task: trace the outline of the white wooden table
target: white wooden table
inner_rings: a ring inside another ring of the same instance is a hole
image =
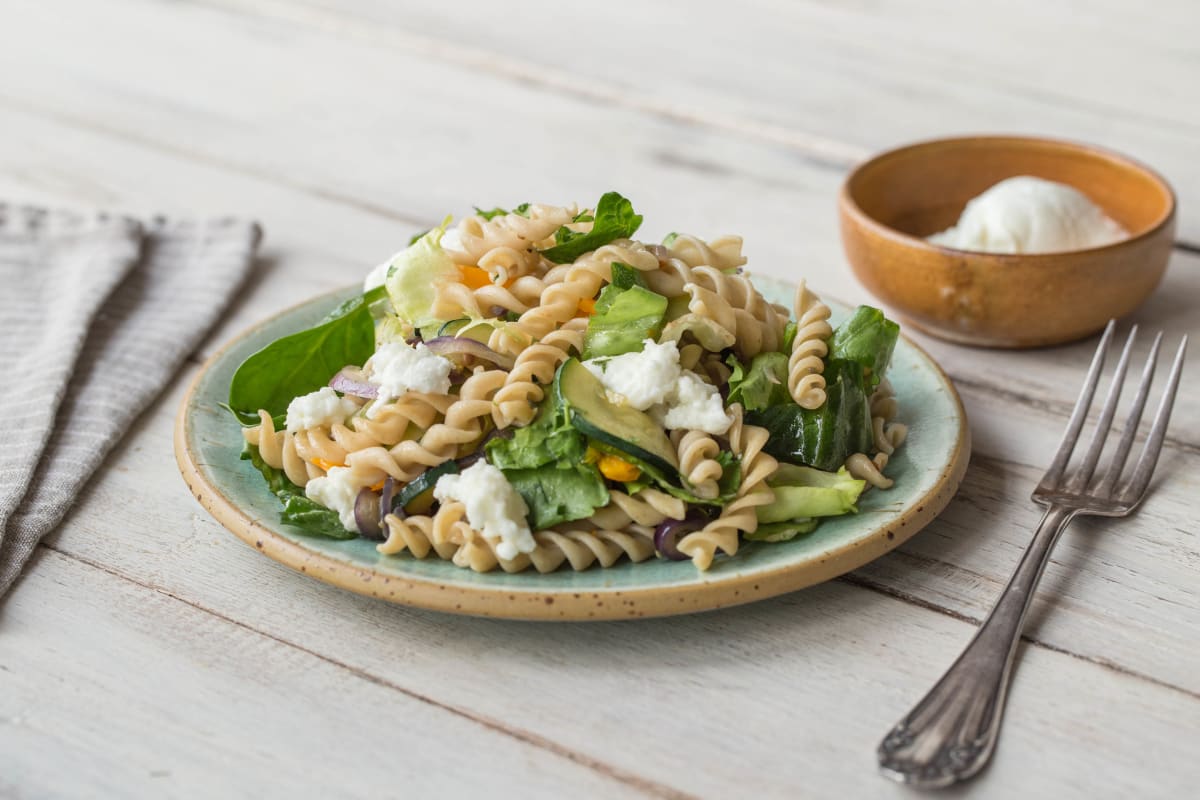
[[[1199,10],[1193,2],[1058,4],[1024,0],[987,4],[932,0],[900,4],[791,2],[458,2],[6,0],[0,4],[0,198],[183,216],[234,213],[260,219],[267,233],[262,263],[241,299],[161,399],[136,424],[0,609],[0,797],[436,797],[910,797],[875,774],[873,749],[881,735],[926,690],[967,641],[1014,565],[1040,513],[1027,499],[1062,427],[1094,342],[1025,353],[967,350],[917,336],[956,380],[971,418],[975,452],[962,492],[934,524],[898,551],[842,579],[789,596],[708,615],[626,624],[520,624],[439,615],[371,601],[299,576],[243,546],[200,509],[175,471],[171,424],[184,387],[211,350],[260,317],[351,280],[446,212],[530,200],[586,203],[611,188],[629,195],[648,221],[647,232],[743,233],[754,271],[797,277],[844,301],[869,300],[845,268],[834,220],[834,194],[850,164],[868,153],[911,139],[957,132],[1009,131],[1051,134],[1109,145],[1154,164],[1181,195],[1180,243],[1162,287],[1135,319],[1173,334],[1200,330]],[[1200,777],[1200,543],[1196,530],[1200,442],[1200,368],[1186,374],[1156,493],[1129,522],[1076,522],[1059,546],[1032,614],[995,763],[968,791],[981,797],[1192,797]]]

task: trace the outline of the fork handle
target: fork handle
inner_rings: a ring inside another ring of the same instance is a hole
[[[1076,512],[1053,505],[1045,513],[1032,540],[1004,591],[968,646],[927,695],[885,736],[877,751],[881,771],[888,777],[921,788],[934,788],[952,785],[976,774],[990,759],[997,739],[1007,689],[1023,622],[1038,582],[1054,545]]]

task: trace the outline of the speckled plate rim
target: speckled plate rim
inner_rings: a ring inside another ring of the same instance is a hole
[[[205,472],[191,440],[192,424],[190,412],[205,375],[239,344],[280,319],[322,299],[344,294],[344,289],[302,302],[262,321],[233,338],[206,361],[192,381],[180,405],[175,424],[174,445],[177,464],[188,487],[202,507],[243,542],[289,568],[342,589],[396,603],[445,612],[506,619],[580,621],[657,617],[713,610],[777,596],[830,580],[876,559],[908,540],[936,517],[955,495],[966,471],[970,453],[970,433],[961,399],[947,375],[924,350],[906,337],[902,337],[946,391],[954,406],[958,429],[939,476],[927,491],[909,500],[896,517],[811,561],[798,561],[750,573],[699,573],[703,580],[678,586],[648,586],[637,588],[578,588],[558,586],[534,589],[507,586],[461,585],[415,576],[387,575],[316,552],[256,521],[227,496]]]

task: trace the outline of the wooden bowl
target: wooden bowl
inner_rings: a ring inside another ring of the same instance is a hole
[[[1006,136],[978,136],[927,141],[888,151],[860,165],[847,178],[839,195],[839,218],[844,250],[855,274],[865,287],[912,325],[938,337],[965,344],[1017,348],[1056,344],[1082,338],[1135,309],[1156,288],[1166,267],[1173,244],[1176,202],[1172,188],[1155,172],[1125,156],[1087,145],[1049,139]],[[1131,233],[1129,237],[1111,245],[1083,250],[1041,254],[997,254],[958,250],[928,243],[923,238],[955,224],[967,201],[1005,178],[1028,174],[1076,187]]]

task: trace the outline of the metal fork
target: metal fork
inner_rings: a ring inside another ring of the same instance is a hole
[[[1184,360],[1187,338],[1182,339],[1145,445],[1132,473],[1121,480],[1149,393],[1163,333],[1156,336],[1122,434],[1106,471],[1094,481],[1096,470],[1112,426],[1137,329],[1131,331],[1117,365],[1090,447],[1077,467],[1068,468],[1094,396],[1115,326],[1111,320],[1103,335],[1054,460],[1031,497],[1047,509],[1032,540],[1004,591],[969,645],[929,693],[885,736],[877,751],[881,772],[888,777],[921,788],[945,787],[976,775],[990,759],[997,741],[1006,693],[1022,626],[1036,586],[1058,537],[1077,514],[1123,517],[1132,513],[1145,498],[1163,443]]]

